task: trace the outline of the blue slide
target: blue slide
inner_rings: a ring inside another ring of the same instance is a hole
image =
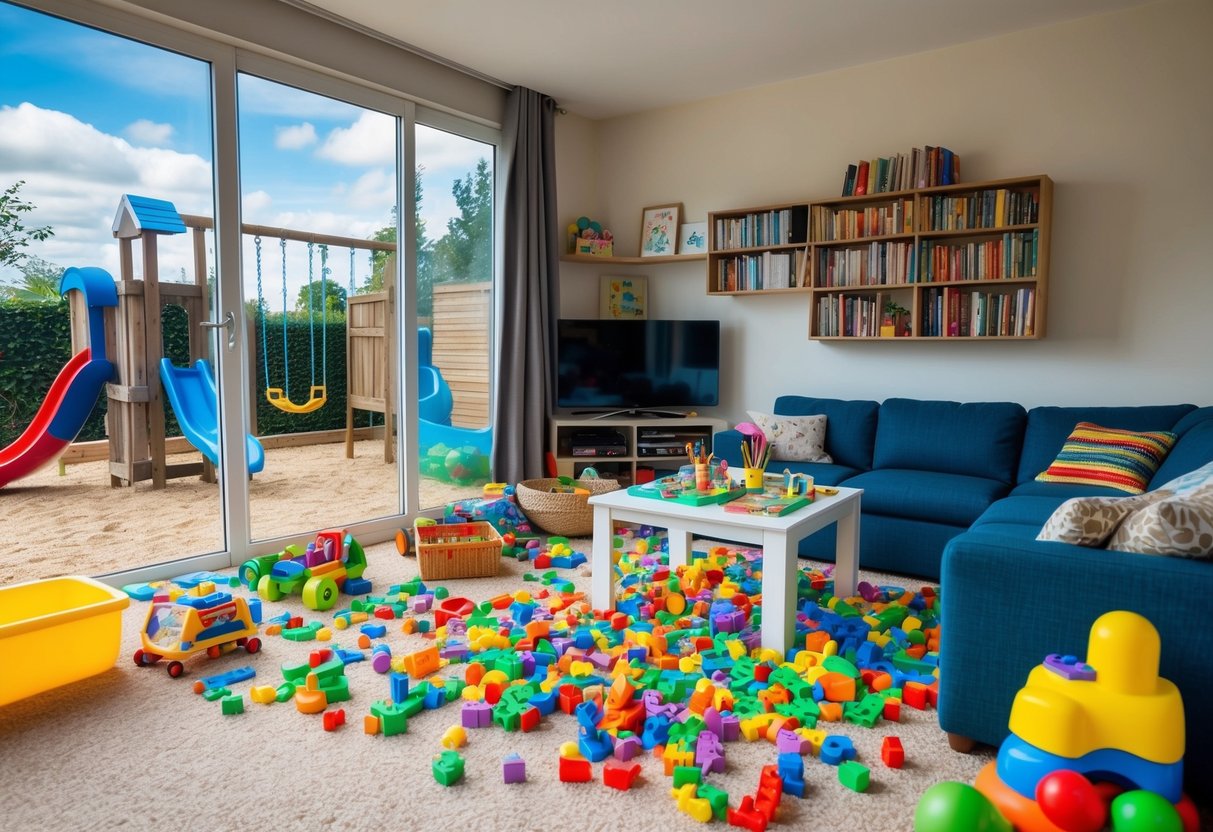
[[[177,367],[167,358],[162,358],[160,368],[160,374],[163,386],[184,435],[213,464],[218,465],[218,393],[208,361],[199,358],[192,367]],[[246,445],[250,474],[262,471],[264,466],[264,450],[259,441],[251,435],[247,435]]]

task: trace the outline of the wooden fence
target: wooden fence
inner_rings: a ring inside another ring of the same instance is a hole
[[[433,287],[433,363],[440,369],[452,392],[453,403],[452,424],[459,427],[479,428],[490,424],[490,364],[491,282],[438,284]]]

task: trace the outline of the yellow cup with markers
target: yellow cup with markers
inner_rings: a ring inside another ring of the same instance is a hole
[[[744,482],[747,492],[761,492],[764,488],[764,479],[765,469],[759,468],[748,467],[743,469]]]

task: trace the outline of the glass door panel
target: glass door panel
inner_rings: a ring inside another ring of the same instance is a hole
[[[243,283],[250,341],[251,421],[265,451],[265,468],[248,483],[251,539],[273,539],[400,513],[400,486],[395,460],[393,420],[399,388],[395,341],[395,278],[398,122],[397,117],[242,72],[237,82],[242,219]]]
[[[208,367],[213,367],[215,339],[204,324],[213,323],[214,279],[205,255],[214,246],[205,223],[215,213],[210,63],[9,4],[0,5],[0,178],[0,418],[0,539],[7,541],[0,559],[0,583],[65,574],[107,574],[225,550],[217,454],[218,417]]]

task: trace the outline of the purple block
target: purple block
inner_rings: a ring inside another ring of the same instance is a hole
[[[534,673],[536,665],[534,654],[529,651],[524,651],[518,654],[522,667],[522,676],[529,677]]]
[[[809,752],[810,748],[810,743],[804,738],[792,731],[786,729],[782,729],[777,732],[776,746],[779,753],[793,753],[802,755]]]
[[[706,730],[719,739],[723,739],[723,732],[722,719],[721,715],[717,709],[709,706],[705,710],[703,716],[704,725]]]
[[[1043,664],[1049,670],[1069,680],[1076,681],[1094,681],[1096,677],[1096,670],[1089,665],[1079,661],[1076,657],[1071,655],[1049,654],[1045,659]]]
[[[564,637],[555,637],[551,639],[551,643],[558,657],[564,655],[572,645],[574,641],[570,638]]]
[[[723,746],[719,738],[710,732],[704,731],[699,734],[696,742],[695,763],[700,766],[702,774],[706,774],[710,772],[724,772]]]
[[[643,747],[638,737],[634,736],[629,736],[615,741],[614,752],[615,759],[625,762],[635,757],[642,751]]]
[[[610,670],[618,657],[599,652],[595,652],[585,657],[583,657],[600,670]]]
[[[469,649],[467,645],[461,643],[449,642],[440,652],[440,657],[458,662],[466,659],[469,654]]]
[[[465,701],[461,710],[461,725],[466,728],[473,728],[490,727],[492,719],[492,708],[488,703],[484,702]]]
[[[726,742],[734,742],[738,740],[740,736],[740,719],[736,716],[732,714],[726,714],[721,717],[722,739]]]
[[[505,784],[521,783],[526,781],[526,767],[524,759],[514,752],[503,759],[503,780]]]
[[[445,626],[448,637],[461,636],[467,634],[467,623],[461,618],[456,617],[448,619]]]

